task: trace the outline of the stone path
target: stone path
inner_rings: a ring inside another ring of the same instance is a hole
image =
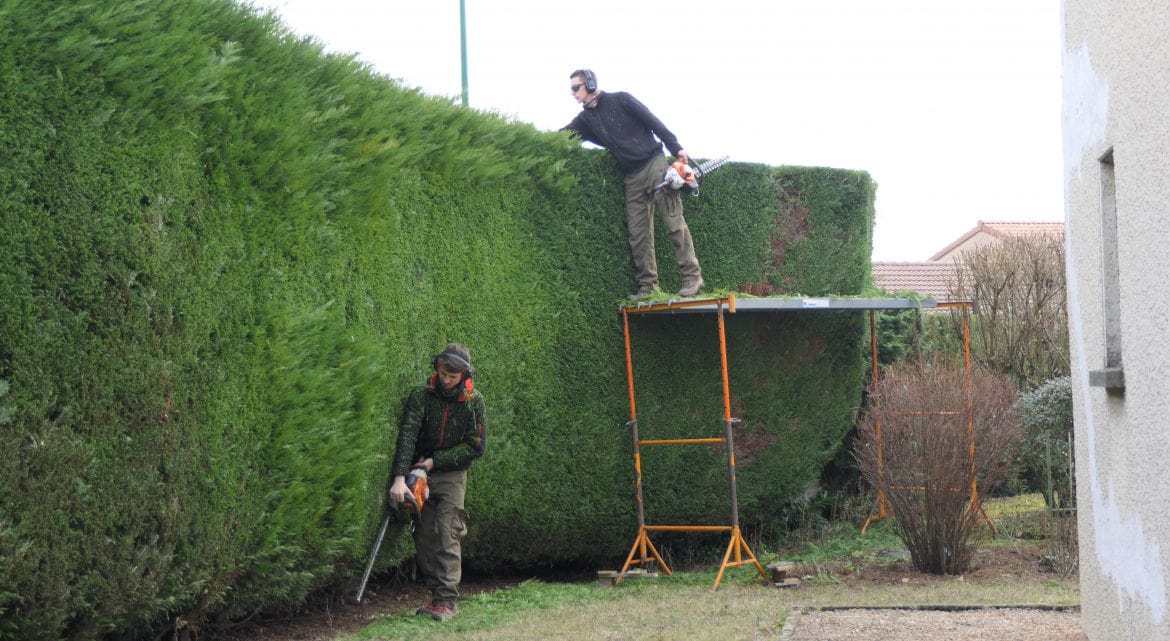
[[[1047,610],[1008,608],[956,611],[883,609],[855,609],[794,612],[780,636],[782,641],[1005,641],[1088,641],[1080,626],[1080,612],[1076,610]]]

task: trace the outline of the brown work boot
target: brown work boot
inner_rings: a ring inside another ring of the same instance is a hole
[[[417,609],[415,614],[428,616],[437,621],[445,621],[454,617],[457,612],[457,607],[454,602],[444,601],[432,601],[428,604]]]
[[[689,297],[694,296],[699,293],[700,289],[705,284],[701,276],[694,279],[694,280],[684,284],[679,291],[679,295],[683,297]]]

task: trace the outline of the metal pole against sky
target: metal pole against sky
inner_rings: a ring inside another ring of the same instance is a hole
[[[466,31],[465,0],[460,0],[460,26],[461,48],[462,89],[462,106],[467,107],[469,103],[468,94],[467,50]]]

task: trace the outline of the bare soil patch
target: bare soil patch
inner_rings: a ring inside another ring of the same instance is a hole
[[[372,582],[367,588],[362,604],[353,602],[354,590],[347,590],[343,593],[320,594],[295,611],[256,617],[221,630],[208,630],[203,638],[209,641],[330,641],[341,635],[355,633],[366,627],[375,619],[414,610],[429,601],[429,590],[422,585],[403,580],[389,580],[376,584]],[[527,577],[509,577],[500,579],[478,578],[463,582],[462,591],[465,596],[514,586]]]
[[[974,581],[986,581],[1004,579],[1016,579],[1026,582],[1040,582],[1058,577],[1045,569],[1041,562],[1040,549],[1035,545],[1015,545],[1013,546],[983,547],[975,551],[970,570],[962,575],[963,580]],[[893,562],[876,564],[856,565],[845,563],[829,570],[838,578],[848,585],[859,583],[874,584],[904,584],[925,585],[954,581],[956,576],[927,574],[916,571],[905,550],[890,551]]]

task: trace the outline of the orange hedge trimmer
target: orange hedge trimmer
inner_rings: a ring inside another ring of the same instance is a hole
[[[404,502],[400,505],[401,509],[411,512],[418,513],[422,512],[429,495],[428,477],[425,469],[421,468],[415,468],[410,471],[405,480],[406,486],[408,490]]]
[[[653,193],[657,193],[668,187],[673,190],[686,189],[689,194],[698,195],[701,182],[706,175],[728,162],[729,157],[725,156],[720,158],[707,161],[697,166],[692,166],[680,159],[671,164],[666,173],[662,182],[655,186]]]

